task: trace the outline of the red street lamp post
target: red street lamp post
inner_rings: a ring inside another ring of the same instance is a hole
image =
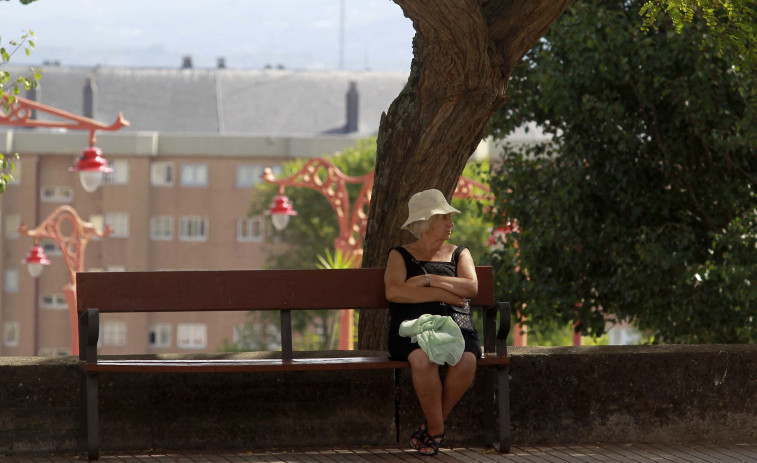
[[[280,230],[286,227],[289,217],[296,214],[289,198],[284,195],[285,186],[311,188],[320,193],[328,200],[337,216],[339,228],[339,235],[334,242],[335,250],[342,252],[347,259],[356,255],[357,266],[362,256],[362,239],[366,228],[374,175],[373,171],[360,177],[347,176],[326,159],[317,158],[308,161],[300,171],[285,179],[276,179],[270,168],[265,168],[262,178],[265,182],[279,186],[279,193],[268,212],[271,216],[275,227]],[[361,184],[362,187],[353,205],[350,205],[346,184]]]
[[[284,195],[285,186],[309,188],[319,192],[328,200],[337,216],[339,228],[339,235],[334,242],[335,251],[340,252],[347,261],[359,266],[362,255],[362,238],[365,233],[374,175],[373,171],[361,177],[347,176],[327,160],[320,158],[310,160],[299,172],[286,179],[275,179],[270,167],[265,169],[262,178],[265,182],[279,186],[279,193],[268,212],[271,216],[274,226],[279,230],[283,230],[288,223],[290,217],[297,214],[289,198]],[[340,317],[340,328],[339,349],[352,350],[353,326],[354,315],[352,310],[342,310]],[[350,207],[347,184],[361,184],[362,187],[354,203]]]
[[[69,171],[75,172],[79,172],[80,181],[85,191],[90,192],[94,192],[102,183],[105,174],[113,171],[113,168],[108,167],[107,162],[102,156],[102,151],[90,142],[90,146],[83,151],[82,155],[77,161],[75,165],[69,168]]]
[[[286,179],[276,179],[270,167],[265,169],[262,178],[266,183],[279,185],[279,193],[267,213],[271,215],[274,226],[279,230],[283,230],[287,225],[290,217],[297,214],[289,198],[283,194],[286,186],[312,188],[328,199],[337,216],[339,225],[339,235],[335,240],[335,249],[343,252],[348,259],[352,256],[362,256],[362,240],[366,229],[374,176],[373,171],[360,177],[351,177],[346,175],[330,162],[321,158],[311,159],[299,172]],[[453,196],[457,198],[480,200],[489,199],[489,187],[479,182],[460,176]],[[362,189],[351,208],[346,187],[348,183],[354,184],[363,183]],[[321,178],[321,172],[325,173],[325,178]]]
[[[5,94],[4,101],[7,105],[7,112],[0,111],[0,125],[6,125],[26,127],[62,128],[66,129],[89,131],[89,147],[83,151],[82,155],[69,170],[79,172],[81,185],[88,192],[93,192],[101,185],[104,174],[113,171],[107,165],[107,161],[102,156],[102,151],[94,146],[97,130],[116,131],[130,124],[120,112],[115,122],[109,125],[53,107],[20,97],[13,97],[12,101]],[[31,118],[35,111],[41,111],[65,120],[63,121],[53,121],[39,120]]]
[[[279,193],[267,213],[271,216],[274,227],[282,231],[288,223],[290,217],[297,214],[290,200],[284,193],[287,186],[308,188],[318,191],[329,201],[337,216],[339,225],[339,235],[334,241],[335,250],[341,252],[347,262],[359,265],[362,255],[362,242],[367,225],[368,211],[373,187],[374,171],[359,177],[347,176],[327,160],[320,158],[309,160],[300,171],[285,179],[276,179],[270,167],[265,169],[262,178],[266,183],[279,185]],[[481,200],[489,198],[489,187],[481,183],[461,176],[459,180],[453,197]],[[339,349],[351,349],[353,334],[353,310],[342,310],[340,322]],[[346,185],[363,183],[354,204],[350,206]]]
[[[112,232],[111,228],[107,226],[104,232],[98,232],[91,223],[83,221],[71,206],[64,205],[59,207],[35,229],[29,230],[23,223],[19,229],[20,233],[32,237],[34,241],[34,245],[27,256],[22,262],[27,264],[30,275],[35,278],[39,277],[45,265],[49,266],[50,262],[39,243],[40,238],[52,239],[59,247],[63,255],[69,274],[69,283],[64,286],[64,292],[68,306],[71,334],[71,355],[78,355],[78,327],[76,297],[76,273],[83,271],[84,263],[84,256],[86,245],[93,236],[106,237]]]

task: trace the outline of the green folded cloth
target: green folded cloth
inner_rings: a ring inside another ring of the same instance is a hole
[[[464,351],[465,343],[460,328],[451,317],[447,316],[425,314],[414,320],[408,320],[401,323],[399,331],[400,336],[410,337],[412,342],[417,342],[421,348],[428,356],[429,360],[440,365],[447,363],[455,366],[460,360]]]

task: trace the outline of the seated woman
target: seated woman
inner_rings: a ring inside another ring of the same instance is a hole
[[[445,440],[444,423],[451,410],[471,384],[475,374],[477,357],[481,355],[480,339],[475,329],[461,329],[465,347],[462,357],[458,363],[449,366],[443,382],[440,376],[439,367],[411,338],[400,336],[399,329],[403,321],[414,320],[425,314],[447,316],[443,303],[460,307],[467,305],[467,300],[478,293],[478,285],[474,262],[468,248],[447,243],[454,225],[451,216],[459,211],[451,206],[439,190],[431,189],[414,194],[408,203],[409,217],[402,227],[414,235],[418,241],[390,249],[384,280],[386,297],[390,304],[390,323],[388,337],[388,348],[391,359],[410,361],[413,386],[425,417],[425,422],[411,436],[410,445],[424,455],[435,455]]]

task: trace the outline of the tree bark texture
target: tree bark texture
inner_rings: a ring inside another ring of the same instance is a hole
[[[407,84],[381,118],[378,134],[375,177],[364,245],[363,267],[384,267],[390,247],[409,242],[413,238],[399,229],[408,215],[407,203],[412,194],[430,188],[439,189],[450,199],[465,165],[483,137],[489,118],[508,100],[505,93],[512,69],[564,11],[573,0],[394,0],[413,23],[416,34],[413,41],[414,56]],[[385,349],[388,315],[365,310],[359,317],[359,349]]]

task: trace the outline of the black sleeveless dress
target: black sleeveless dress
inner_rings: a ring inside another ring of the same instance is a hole
[[[391,302],[389,307],[390,311],[390,320],[388,336],[388,349],[391,360],[406,360],[408,355],[414,350],[419,348],[419,344],[411,342],[409,337],[399,336],[399,327],[403,321],[416,319],[424,314],[439,315],[445,315],[444,310],[440,302],[409,303],[395,303]],[[457,267],[459,256],[466,246],[457,246],[449,262],[425,261],[418,261],[413,255],[402,246],[391,248],[397,250],[403,257],[405,263],[407,274],[406,278],[409,279],[414,276],[421,275],[426,273],[447,276],[457,276]],[[479,336],[476,332],[462,331],[465,342],[465,351],[472,352],[477,358],[482,355]]]

